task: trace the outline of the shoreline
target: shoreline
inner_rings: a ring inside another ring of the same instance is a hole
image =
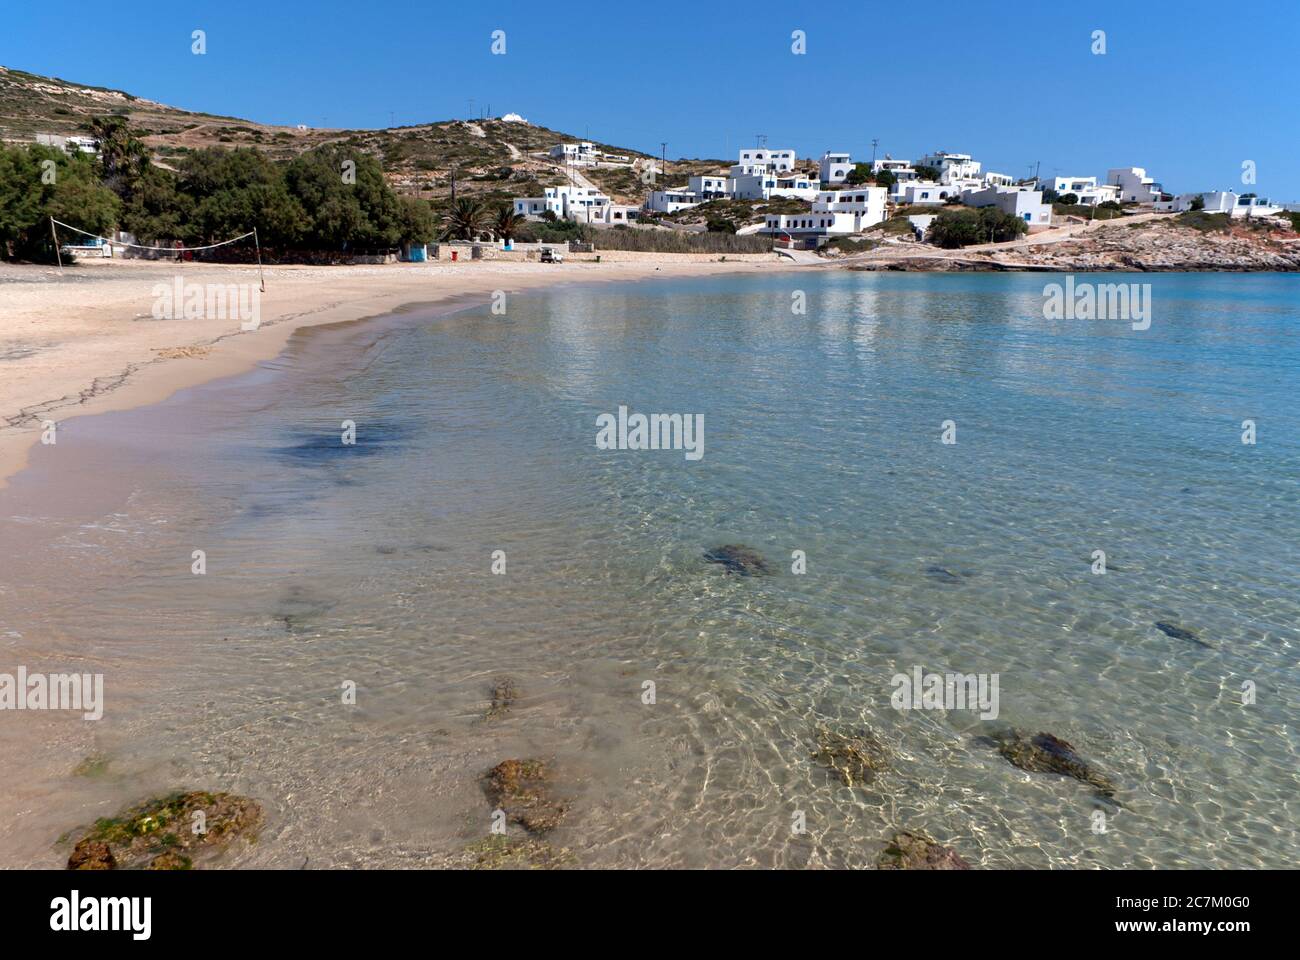
[[[55,268],[6,265],[0,273],[0,296],[16,305],[0,317],[0,416],[0,491],[28,465],[32,448],[42,441],[43,423],[53,420],[57,428],[69,419],[147,406],[163,401],[181,390],[243,373],[280,355],[294,333],[305,328],[363,321],[421,307],[450,312],[485,301],[498,291],[508,295],[561,286],[729,274],[748,271],[781,272],[800,269],[798,264],[769,255],[719,261],[710,255],[633,255],[602,264],[579,261],[558,265],[506,262],[398,264],[351,267],[267,267],[267,291],[262,295],[260,328],[241,331],[238,319],[154,320],[149,314],[153,284],[179,276],[187,283],[257,283],[256,267],[148,262],[86,262],[60,274]]]

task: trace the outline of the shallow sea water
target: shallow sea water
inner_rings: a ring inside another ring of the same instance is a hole
[[[1044,276],[815,273],[567,288],[510,297],[504,317],[479,306],[441,317],[416,313],[297,335],[285,355],[246,376],[189,390],[154,408],[71,421],[0,499],[0,666],[103,671],[109,698],[103,721],[15,714],[0,718],[0,744],[24,775],[0,790],[0,864],[55,864],[55,836],[156,790],[189,785],[248,793],[269,810],[260,843],[229,858],[230,866],[434,866],[488,832],[491,811],[478,780],[507,756],[549,757],[573,810],[551,838],[582,866],[870,866],[894,829],[922,830],[982,867],[1288,867],[1300,850],[1296,712],[1300,550],[1300,282],[1294,276],[1164,275],[1131,278],[1152,284],[1153,324],[1042,319]],[[1017,770],[979,738],[1007,724],[1064,738],[1117,785],[1114,805],[1072,778]],[[623,404],[640,413],[704,414],[705,455],[596,449],[596,417]],[[997,674],[1001,715],[892,709],[891,677],[912,670]],[[869,786],[847,787],[812,758],[819,728],[873,731],[891,750],[891,765]],[[741,578],[702,558],[706,549],[742,542],[766,556],[774,575]],[[485,721],[493,677],[512,676],[523,695],[507,714]],[[1161,633],[1157,620],[1191,629],[1208,647]],[[109,761],[94,778],[71,772],[86,755]],[[99,490],[69,506],[60,482]],[[340,444],[342,421],[356,422],[357,444]],[[1246,418],[1256,420],[1258,443],[1240,443]],[[806,293],[807,314],[791,312],[791,290]],[[190,573],[196,549],[206,551],[207,574]],[[343,683],[357,684],[356,706],[340,703]],[[940,442],[945,420],[956,422],[956,444]],[[793,551],[805,552],[807,573],[791,573]],[[1096,549],[1107,553],[1107,573],[1091,572]],[[506,574],[490,571],[495,550],[505,551]]]

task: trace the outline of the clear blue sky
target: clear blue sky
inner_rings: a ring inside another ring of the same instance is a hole
[[[763,132],[770,146],[792,147],[808,157],[836,148],[869,160],[874,137],[882,154],[911,158],[936,148],[971,153],[988,168],[1022,177],[1039,160],[1044,174],[1103,175],[1109,166],[1141,166],[1172,191],[1242,188],[1241,161],[1257,163],[1259,193],[1287,201],[1300,200],[1300,0],[1138,0],[1077,4],[1045,0],[999,4],[935,1],[915,4],[853,0],[829,4],[728,0],[695,3],[571,2],[412,2],[405,5],[350,2],[47,3],[6,0],[0,64],[124,91],[177,106],[275,123],[376,128],[466,116],[490,104],[494,115],[512,111],[555,129],[657,154],[666,139],[670,157],[728,157]],[[207,31],[207,55],[190,54],[193,29]],[[491,32],[506,31],[506,55],[490,54]],[[806,31],[807,54],[791,54],[791,32]],[[1106,55],[1092,54],[1092,30],[1106,31]]]

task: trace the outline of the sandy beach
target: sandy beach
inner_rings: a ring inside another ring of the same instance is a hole
[[[595,260],[569,260],[562,264],[492,261],[354,266],[280,266],[264,268],[266,290],[260,298],[260,327],[244,332],[238,319],[154,319],[155,286],[181,279],[187,284],[257,285],[257,267],[89,259],[66,268],[0,264],[0,488],[25,465],[47,422],[148,405],[190,386],[241,372],[278,354],[295,329],[383,315],[407,305],[483,300],[499,290],[508,293],[570,283],[607,282],[738,272],[766,272],[784,267],[774,254],[730,256],[724,262],[712,255],[609,252]]]

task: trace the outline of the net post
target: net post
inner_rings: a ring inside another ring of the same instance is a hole
[[[255,245],[257,253],[257,259],[259,271],[259,276],[261,287],[261,292],[265,292],[265,284],[260,251],[260,243],[256,226],[255,227],[253,233],[255,241]]]
[[[59,269],[62,274],[63,268],[61,258],[61,251],[60,251],[54,219],[50,214],[50,224],[52,237]]]

